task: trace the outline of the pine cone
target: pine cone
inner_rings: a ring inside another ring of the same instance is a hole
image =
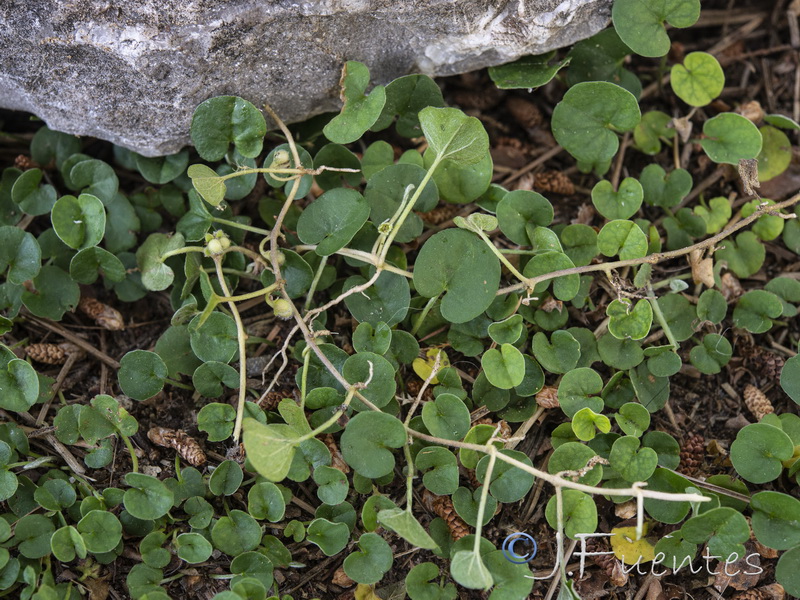
[[[612,554],[604,554],[591,557],[592,562],[598,566],[609,578],[612,584],[616,587],[621,587],[627,584],[628,580],[628,575],[624,570],[620,561]],[[609,552],[609,547],[605,539],[591,538],[586,539],[586,552]]]
[[[427,212],[419,213],[419,216],[426,222],[432,225],[439,225],[449,220],[457,214],[460,210],[462,206],[455,204],[443,204],[432,210]]]
[[[437,496],[425,489],[422,499],[423,503],[429,511],[434,513],[445,521],[451,533],[451,537],[456,541],[469,534],[470,532],[469,526],[459,517],[454,508],[450,496]]]
[[[160,427],[154,427],[149,430],[147,435],[151,442],[159,446],[173,448],[188,463],[194,466],[199,466],[206,462],[206,456],[196,440],[181,430],[176,430]]]
[[[752,385],[748,384],[745,387],[743,396],[745,404],[749,410],[756,418],[759,421],[766,415],[774,412],[774,408],[769,400],[762,391]]]
[[[101,302],[94,298],[86,296],[81,299],[78,305],[78,309],[86,315],[91,318],[100,326],[108,330],[121,330],[125,328],[124,320],[120,312],[108,305]]]
[[[757,347],[754,352],[751,358],[754,366],[754,370],[767,381],[772,381],[779,380],[785,361],[782,357],[761,347]]]
[[[511,96],[506,101],[506,106],[513,117],[522,127],[531,129],[539,126],[543,121],[543,117],[541,112],[537,106],[532,102],[524,98],[517,96]]]
[[[785,597],[785,589],[779,584],[775,583],[760,588],[752,589],[740,592],[732,596],[731,600],[783,600]]]
[[[478,479],[475,469],[466,469],[465,467],[464,471],[472,489],[476,490],[482,485]]]
[[[79,348],[73,344],[68,342],[58,344],[50,343],[39,343],[31,344],[26,347],[26,354],[34,360],[45,364],[56,365],[65,363],[69,355],[82,352]]]
[[[275,390],[268,392],[265,396],[259,403],[260,408],[266,411],[275,410],[281,401],[286,398],[293,398],[293,393],[288,390],[284,389],[282,390]]]
[[[536,394],[535,398],[538,405],[546,409],[558,408],[560,405],[557,395],[557,387],[545,386]]]
[[[350,472],[350,468],[344,460],[341,452],[338,447],[332,434],[325,434],[318,437],[327,447],[332,457],[331,466],[336,469],[340,470],[342,473],[347,474]]]
[[[686,439],[680,452],[680,462],[677,471],[688,476],[694,476],[699,470],[704,461],[705,453],[705,441],[703,436],[695,434]]]
[[[23,154],[19,154],[14,161],[14,167],[24,171],[38,166],[36,162],[32,160],[32,158]]]
[[[574,185],[568,177],[562,171],[546,171],[539,173],[534,176],[534,188],[539,191],[548,192],[564,195],[571,195],[575,193]]]

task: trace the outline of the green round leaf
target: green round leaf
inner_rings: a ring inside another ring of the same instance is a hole
[[[675,94],[689,105],[698,107],[708,105],[721,94],[725,84],[725,78],[722,68],[714,56],[705,52],[693,52],[685,56],[683,64],[676,64],[672,66],[670,83]]]
[[[643,193],[644,201],[648,204],[665,208],[672,208],[678,206],[681,202],[691,191],[693,184],[692,175],[687,171],[680,168],[672,170],[668,174],[659,164],[649,164],[643,170],[640,177]]]
[[[239,488],[243,480],[243,472],[241,467],[235,461],[227,460],[221,463],[213,472],[208,482],[209,489],[211,493],[217,496],[229,496],[235,493]]]
[[[264,137],[267,131],[265,119],[259,110],[249,102],[236,96],[216,96],[205,101],[196,108],[192,118],[191,129],[192,142],[202,158],[211,162],[221,160],[228,151],[231,141],[242,155],[249,158],[255,158],[261,153]]]
[[[498,203],[496,211],[500,229],[513,242],[520,245],[529,245],[533,229],[538,226],[546,227],[551,224],[554,214],[553,208],[549,201],[538,193],[526,190],[518,190],[507,193]]]
[[[790,495],[772,491],[762,491],[751,496],[752,520],[753,531],[758,541],[767,546],[779,550],[787,550],[796,546],[800,545],[800,501]]]
[[[422,418],[426,428],[435,436],[451,440],[462,440],[471,426],[469,409],[459,397],[449,393],[441,393],[434,400],[424,403],[422,410]]]
[[[584,408],[589,408],[598,413],[603,409],[603,400],[597,396],[603,389],[602,379],[598,373],[592,369],[584,367],[570,369],[562,378],[558,387],[558,399],[561,408],[567,416],[571,418],[580,410]]]
[[[135,350],[127,353],[121,360],[118,375],[120,388],[125,394],[137,400],[145,400],[157,394],[163,389],[164,381],[168,375],[168,370],[166,365],[159,355],[153,352],[142,350]]]
[[[665,0],[656,2],[647,0],[616,0],[612,9],[612,16],[614,27],[622,40],[636,53],[648,57],[659,57],[668,53],[670,46],[670,40],[665,28],[665,23],[678,28],[691,27],[700,16],[700,0]]]
[[[783,553],[780,557],[776,566],[775,575],[776,579],[784,588],[789,595],[796,596],[800,595],[800,548],[794,548]]]
[[[442,447],[431,446],[422,449],[415,458],[415,466],[424,472],[423,483],[426,488],[436,495],[451,495],[458,487],[459,473],[457,459],[452,452]]]
[[[35,370],[28,362],[17,358],[3,346],[0,346],[2,353],[0,353],[0,408],[21,413],[27,411],[39,399],[40,386],[39,379]]]
[[[349,540],[350,534],[348,527],[345,523],[335,523],[323,518],[317,518],[312,521],[308,528],[307,535],[307,539],[319,547],[326,556],[332,556],[342,551],[346,546]]]
[[[557,447],[551,456],[547,466],[549,473],[554,474],[564,471],[577,471],[583,469],[587,464],[596,454],[592,449],[583,444],[575,442],[565,442]],[[603,473],[603,468],[601,464],[596,464],[587,472],[577,480],[580,484],[595,486],[601,481]]]
[[[204,361],[214,361],[226,363],[232,359],[238,350],[238,337],[236,325],[233,319],[227,315],[214,310],[203,323],[202,314],[195,316],[189,324],[190,342],[192,349],[197,357]]]
[[[635,437],[627,435],[616,440],[613,445],[609,457],[610,466],[628,482],[645,481],[653,474],[658,462],[657,452],[648,447],[640,448],[640,440]]]
[[[176,553],[179,558],[191,564],[195,564],[205,562],[211,555],[213,551],[213,546],[204,536],[198,533],[181,533],[175,540]]]
[[[109,552],[115,548],[122,538],[122,525],[115,515],[103,510],[91,510],[77,523],[77,528],[81,535],[88,551],[96,554],[100,553]]]
[[[597,527],[597,509],[594,501],[591,496],[580,491],[565,488],[562,493],[563,497],[563,506],[564,528],[565,534],[572,539],[576,539],[576,535],[580,533],[593,534]],[[545,516],[548,523],[554,530],[557,526],[557,499],[555,495],[548,501],[545,511]]]
[[[440,107],[445,106],[441,90],[434,80],[426,75],[418,74],[412,74],[394,80],[385,87],[386,102],[379,118],[372,127],[372,131],[379,131],[389,126],[396,115],[397,116],[396,129],[398,134],[405,137],[419,137],[422,133],[418,115],[421,110],[429,106]]]
[[[251,551],[258,547],[262,532],[256,520],[245,512],[238,510],[231,510],[228,516],[221,517],[214,525],[211,530],[211,538],[215,547],[222,552],[230,556],[237,556],[245,552]]]
[[[787,136],[781,131],[773,127],[765,126],[759,129],[763,142],[761,151],[757,157],[758,163],[758,173],[759,181],[763,183],[776,177],[782,173],[789,167],[792,158],[791,143]]]
[[[322,465],[314,469],[313,478],[319,487],[317,489],[317,495],[322,502],[329,505],[337,505],[341,503],[346,499],[349,488],[347,477],[338,469]]]
[[[785,363],[781,371],[780,382],[782,388],[796,404],[800,404],[800,356],[795,356],[788,359]]]
[[[396,391],[395,370],[387,359],[379,355],[368,352],[362,352],[349,357],[345,362],[342,372],[345,379],[352,384],[369,382],[368,386],[359,391],[365,398],[380,408],[386,406],[394,397]],[[357,409],[366,408],[358,400],[353,400],[353,406]]]
[[[33,290],[27,289],[22,292],[22,303],[35,315],[60,322],[65,312],[75,309],[80,299],[80,288],[65,271],[55,265],[44,265],[33,280]]]
[[[740,430],[730,449],[730,459],[739,475],[751,483],[765,483],[776,479],[780,474],[783,468],[782,461],[787,460],[793,455],[794,447],[789,436],[780,429],[766,424],[759,423],[746,426]]]
[[[622,432],[629,436],[641,437],[650,425],[650,413],[640,404],[631,402],[625,404],[619,408],[619,412],[615,415],[615,419]]]
[[[713,162],[737,165],[740,160],[757,158],[762,146],[762,137],[756,126],[748,119],[735,113],[730,112],[720,114],[706,121],[703,127],[703,132],[706,137],[699,142]]]
[[[497,460],[494,466],[489,485],[489,492],[498,502],[507,503],[513,503],[523,498],[530,490],[534,483],[534,476],[511,464]],[[476,476],[479,482],[486,483],[486,475],[490,456],[484,456],[478,463],[476,467]],[[531,459],[522,452],[504,449],[499,452],[532,467]]]
[[[53,554],[56,559],[62,562],[71,562],[76,556],[81,559],[85,559],[87,552],[86,544],[83,539],[74,526],[64,526],[57,530],[52,536],[50,542],[51,549]]]
[[[613,300],[607,308],[607,314],[609,318],[608,329],[613,336],[622,339],[630,339],[637,340],[645,338],[650,330],[653,318],[653,310],[649,300],[645,299],[638,300],[635,305],[626,297],[621,300]]]
[[[368,95],[364,95],[370,81],[369,69],[363,64],[356,61],[347,61],[342,69],[341,81],[343,106],[340,114],[335,117],[324,127],[323,132],[328,139],[339,144],[345,144],[353,142],[360,138],[379,118],[386,102],[386,92],[384,87],[380,85],[374,87]]]
[[[0,273],[5,273],[8,268],[6,276],[9,283],[19,285],[30,279],[35,278],[41,269],[41,250],[37,241],[30,233],[13,226],[2,226],[0,230]]]
[[[706,334],[703,339],[702,343],[692,348],[690,352],[690,362],[703,373],[712,375],[720,372],[722,367],[726,365],[732,356],[732,346],[728,340],[718,334]]]
[[[236,413],[235,409],[228,404],[215,403],[211,403],[204,406],[199,412],[197,416],[198,429],[208,434],[209,441],[221,441],[226,439],[232,434]]]
[[[633,221],[621,220],[613,220],[602,227],[597,239],[597,245],[600,252],[606,256],[611,257],[618,255],[621,260],[637,259],[646,256],[648,249],[647,238],[642,230]]]
[[[570,88],[553,111],[552,122],[553,133],[557,141],[573,156],[579,161],[594,166],[600,172],[606,171],[619,146],[617,132],[631,131],[640,121],[640,111],[635,97],[625,89],[611,83],[597,81],[580,83]]]
[[[44,215],[51,210],[56,201],[57,195],[55,188],[49,184],[39,187],[43,175],[41,169],[35,168],[21,173],[14,182],[11,189],[11,200],[18,205],[21,210],[32,216]]]
[[[580,343],[567,331],[553,331],[550,342],[544,332],[537,332],[534,336],[532,342],[532,350],[536,359],[544,369],[552,373],[566,373],[575,368],[580,357]]]
[[[278,522],[283,519],[285,511],[285,500],[279,488],[273,482],[261,482],[252,486],[248,492],[248,512],[255,518],[261,520],[267,519],[271,522]]]
[[[418,293],[428,298],[444,293],[441,303],[441,315],[452,323],[463,323],[471,320],[487,309],[494,300],[499,285],[500,273],[499,260],[478,237],[471,233],[460,229],[447,229],[432,236],[424,245],[420,251],[415,264],[414,273],[414,284]]]
[[[728,266],[738,277],[743,278],[749,277],[757,272],[763,264],[766,256],[766,251],[763,245],[752,231],[744,231],[736,236],[735,241],[729,237],[722,242],[720,248],[715,254],[716,259],[726,262]]]
[[[558,61],[550,65],[556,52],[552,51],[541,55],[533,56],[525,56],[513,62],[488,68],[489,74],[492,80],[499,89],[530,89],[539,87],[551,81],[558,71],[569,64],[570,58]]]
[[[510,344],[502,344],[499,350],[495,348],[486,351],[482,358],[481,363],[487,378],[492,385],[501,389],[510,389],[522,383],[525,373],[525,364],[523,356],[519,350]]]
[[[621,182],[617,191],[614,191],[610,181],[602,180],[597,183],[592,190],[592,201],[595,207],[601,215],[610,220],[628,219],[638,211],[642,203],[643,197],[643,189],[638,180],[628,177]]]
[[[783,306],[780,300],[775,294],[762,290],[750,290],[740,297],[733,312],[733,322],[738,327],[744,328],[753,333],[763,333],[770,330],[773,324],[772,320],[781,316],[783,312]]]
[[[364,412],[358,414],[350,420],[341,438],[340,447],[345,461],[361,475],[373,479],[381,477],[390,473],[394,467],[395,459],[390,449],[399,448],[406,443],[406,434],[405,429],[399,420],[389,414],[374,412]]]
[[[70,262],[69,271],[70,275],[77,283],[86,284],[94,284],[100,272],[108,282],[122,282],[126,276],[126,269],[121,260],[111,253],[99,247],[93,246],[79,251]]]
[[[419,112],[420,124],[429,146],[439,161],[448,159],[458,164],[465,165],[474,164],[484,159],[489,150],[489,142],[488,135],[479,120],[474,117],[468,117],[460,110],[453,108],[444,108],[428,107]]]
[[[125,491],[123,501],[126,510],[134,517],[144,520],[153,520],[162,517],[172,508],[174,497],[172,492],[167,488],[165,484],[154,477],[143,474],[130,472],[125,477],[125,482],[132,488]]]
[[[347,188],[335,188],[324,193],[312,203],[301,213],[297,226],[297,235],[306,244],[317,244],[315,252],[322,257],[335,253],[349,243],[369,217],[370,209],[363,196],[355,190]]]
[[[214,361],[210,361],[202,364],[195,370],[192,376],[192,383],[198,393],[206,397],[213,398],[219,397],[223,391],[223,384],[228,387],[234,389],[239,387],[239,375],[238,371],[229,365],[224,363]]]

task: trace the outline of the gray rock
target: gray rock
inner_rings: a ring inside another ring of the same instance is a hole
[[[345,60],[358,60],[368,65],[376,85],[415,71],[435,76],[456,74],[569,45],[596,33],[608,23],[611,0],[139,0],[2,0],[0,8],[0,107],[34,112],[53,129],[105,139],[148,156],[172,154],[189,142],[188,131],[194,107],[209,97],[226,94],[242,96],[259,106],[267,101],[289,123],[339,108],[338,81]]]

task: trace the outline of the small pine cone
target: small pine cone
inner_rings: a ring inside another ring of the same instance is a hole
[[[84,296],[80,301],[78,305],[78,309],[93,320],[100,326],[108,330],[117,331],[125,328],[124,320],[120,312],[108,305],[103,303],[92,297]]]
[[[622,587],[626,585],[628,581],[628,575],[623,568],[621,562],[612,554],[603,554],[591,557],[592,562],[598,566],[609,578],[612,584],[616,587]],[[603,552],[609,552],[609,547],[607,543],[596,538],[588,538],[586,541],[586,553]]]
[[[506,101],[506,106],[513,117],[523,128],[535,128],[542,124],[543,118],[542,114],[538,107],[531,101],[518,96],[511,96]]]
[[[429,511],[434,513],[445,521],[451,533],[451,537],[456,541],[469,534],[470,530],[468,526],[455,511],[451,498],[448,496],[437,496],[425,489],[422,499],[423,503]]]
[[[690,477],[695,475],[704,461],[705,453],[705,441],[702,435],[695,434],[686,439],[680,452],[680,462],[677,471]]]
[[[433,225],[439,225],[449,220],[453,217],[460,211],[461,207],[456,204],[443,204],[432,210],[424,213],[419,213],[420,217],[426,222]]]
[[[69,354],[79,353],[82,351],[76,346],[68,342],[58,344],[48,343],[39,343],[31,344],[26,347],[26,354],[34,360],[45,364],[56,365],[65,363]]]
[[[779,380],[785,361],[782,357],[774,353],[759,347],[755,351],[752,357],[755,366],[759,376],[763,376],[764,380],[770,380],[774,381]]]
[[[563,172],[557,171],[545,171],[541,173],[537,173],[534,177],[534,188],[540,191],[554,193],[562,195],[571,195],[575,193],[574,185],[568,177]]]
[[[547,409],[558,408],[560,405],[557,394],[558,387],[546,386],[536,394],[535,398],[538,405]]]
[[[339,567],[334,573],[332,578],[331,583],[337,586],[344,588],[348,588],[353,586],[356,582],[349,577],[344,571],[343,567]]]
[[[149,430],[147,435],[151,442],[159,446],[172,448],[188,463],[194,466],[199,466],[206,462],[206,456],[196,440],[181,430],[176,430],[160,427],[154,427]]]
[[[332,457],[331,466],[336,469],[340,470],[342,473],[347,474],[350,472],[350,468],[344,460],[342,455],[334,439],[333,435],[329,434],[319,436],[319,438],[327,447]]]
[[[482,90],[461,90],[453,94],[453,101],[462,108],[473,109],[484,111],[492,108],[497,105],[503,96],[503,92],[494,86],[488,86]]]
[[[754,589],[746,590],[732,596],[731,600],[783,600],[785,597],[785,590],[780,584],[776,583]]]
[[[275,410],[281,401],[286,398],[292,398],[293,394],[287,390],[274,390],[267,393],[259,403],[260,408],[266,411]]]
[[[27,156],[22,153],[15,158],[14,162],[14,166],[19,169],[24,171],[33,168],[37,166],[37,163]]]
[[[745,404],[749,410],[756,418],[759,421],[766,415],[774,412],[774,408],[769,400],[762,391],[752,385],[749,384],[745,386],[743,397]]]

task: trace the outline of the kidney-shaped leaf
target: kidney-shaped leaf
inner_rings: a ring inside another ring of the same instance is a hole
[[[190,132],[192,141],[201,157],[208,161],[216,161],[222,159],[227,152],[231,141],[242,155],[253,159],[261,153],[264,138],[267,129],[265,119],[259,110],[247,100],[234,96],[218,96],[205,101],[198,106],[193,114]]]
[[[476,317],[488,308],[494,299],[499,285],[500,273],[499,260],[478,237],[471,233],[460,229],[448,229],[432,236],[422,248],[415,263],[414,274],[414,284],[419,294],[429,298],[445,292],[441,302],[441,313],[444,318],[453,323],[464,323]]]
[[[756,126],[748,119],[736,113],[722,113],[706,121],[703,127],[703,132],[706,137],[699,142],[713,162],[737,165],[741,159],[754,159],[761,151],[762,143],[761,134]]]
[[[369,205],[359,192],[348,188],[335,188],[324,193],[301,213],[297,226],[298,237],[306,244],[317,244],[316,253],[322,257],[335,253],[349,243],[369,217],[370,211]]]
[[[51,214],[51,220],[54,229],[59,238],[71,248],[76,249],[86,248],[97,245],[103,239],[106,223],[106,214],[102,203],[97,197],[90,194],[82,194],[77,198],[70,195],[62,196],[54,205]]]
[[[369,95],[364,95],[370,80],[369,69],[363,64],[356,61],[347,61],[343,68],[340,82],[342,90],[340,96],[343,102],[341,113],[335,117],[324,127],[323,132],[328,139],[339,144],[347,144],[360,138],[379,118],[386,102],[386,89],[382,86],[375,86]]]
[[[664,56],[670,50],[670,40],[665,28],[665,22],[677,28],[688,28],[696,22],[700,14],[700,0],[616,0],[612,9],[612,17],[615,29],[622,40],[636,53],[648,57]]]
[[[584,82],[571,87],[553,111],[552,127],[555,138],[567,151],[579,161],[591,165],[599,166],[598,171],[606,171],[610,160],[618,150],[619,142],[616,132],[631,131],[640,121],[640,112],[637,101],[633,94],[615,84],[604,82]]]
[[[480,121],[474,117],[468,117],[460,110],[453,108],[442,108],[428,107],[419,112],[420,124],[431,149],[435,154],[438,161],[448,159],[457,163],[464,165],[477,163],[487,155],[489,148],[489,142],[488,135]]]
[[[406,443],[406,432],[401,422],[396,418],[386,413],[372,412],[365,412],[358,414],[350,420],[341,438],[341,450],[345,461],[361,475],[372,479],[384,476],[391,472],[396,461],[390,449],[399,448]]]
[[[783,468],[782,461],[787,460],[792,456],[794,449],[792,442],[788,435],[779,428],[763,423],[749,425],[740,430],[730,449],[730,458],[734,467],[741,477],[753,483],[765,483],[776,479],[780,474]]]

